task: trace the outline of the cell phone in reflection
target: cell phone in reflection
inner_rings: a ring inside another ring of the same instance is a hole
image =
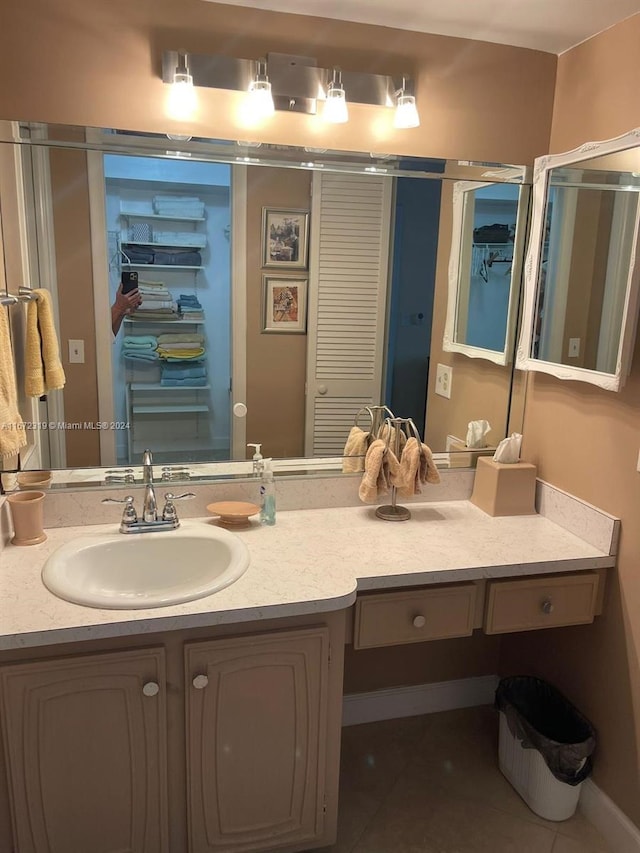
[[[127,294],[138,288],[138,273],[133,271],[123,271],[121,275],[122,293]]]

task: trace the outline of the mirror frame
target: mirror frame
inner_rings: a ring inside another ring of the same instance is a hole
[[[509,285],[510,289],[507,316],[504,347],[502,351],[488,349],[458,342],[456,336],[457,305],[464,287],[470,290],[470,281],[461,281],[461,255],[464,245],[464,227],[468,193],[489,186],[487,182],[456,181],[453,192],[452,242],[448,275],[448,288],[447,309],[443,341],[443,350],[462,354],[471,358],[481,358],[504,366],[511,362],[513,351],[521,283],[523,250],[526,238],[528,219],[529,186],[521,184],[518,195],[517,206],[516,230],[513,245],[513,261]]]
[[[543,246],[550,172],[553,168],[573,165],[602,156],[640,147],[640,127],[618,137],[603,141],[589,142],[571,151],[537,158],[534,163],[533,194],[530,242],[525,263],[523,309],[521,332],[516,354],[516,369],[546,373],[560,379],[586,382],[611,391],[620,391],[630,370],[637,325],[640,288],[640,264],[636,264],[640,221],[640,202],[634,228],[634,235],[627,281],[615,373],[609,373],[546,361],[531,357],[538,295],[540,269]]]

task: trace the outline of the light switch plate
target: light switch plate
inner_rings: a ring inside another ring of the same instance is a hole
[[[84,340],[78,339],[68,339],[69,359],[69,363],[81,364],[85,363]]]
[[[580,338],[570,338],[568,346],[568,358],[575,358],[579,357],[580,353],[580,345],[581,341]]]
[[[448,399],[451,397],[452,373],[452,367],[445,365],[437,364],[436,381],[435,393]]]

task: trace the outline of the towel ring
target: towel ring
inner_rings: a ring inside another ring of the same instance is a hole
[[[356,414],[354,420],[354,426],[360,427],[359,420],[360,416],[364,413],[368,414],[370,421],[369,433],[372,434],[378,431],[380,425],[377,423],[383,418],[381,416],[395,418],[395,416],[388,406],[384,405],[380,405],[378,406],[363,406]]]

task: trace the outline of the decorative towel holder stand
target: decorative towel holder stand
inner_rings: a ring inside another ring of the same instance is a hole
[[[394,417],[385,417],[384,424],[387,428],[386,445],[385,451],[388,449],[392,434],[395,440],[394,452],[397,458],[400,454],[400,439],[401,429],[403,429],[408,439],[412,435],[421,443],[420,437],[416,426],[412,418]],[[397,488],[391,485],[391,504],[379,506],[375,511],[376,517],[390,521],[405,521],[411,519],[411,512],[405,507],[397,504]]]

